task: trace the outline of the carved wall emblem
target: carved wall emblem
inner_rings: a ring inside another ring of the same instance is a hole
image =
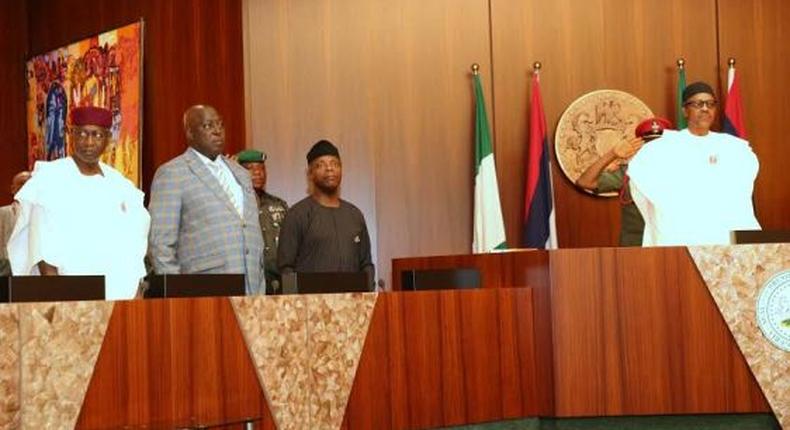
[[[645,103],[628,93],[616,90],[599,90],[585,94],[574,101],[561,116],[554,139],[556,155],[560,168],[569,180],[574,183],[589,166],[620,141],[633,138],[636,125],[643,120],[655,116]],[[601,195],[616,196],[616,192]]]

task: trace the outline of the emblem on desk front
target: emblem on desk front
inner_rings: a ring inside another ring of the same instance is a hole
[[[768,280],[764,285],[758,296],[756,311],[758,324],[764,336],[777,348],[790,352],[790,269],[778,273]]]

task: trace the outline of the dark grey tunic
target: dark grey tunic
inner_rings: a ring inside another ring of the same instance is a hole
[[[335,208],[322,206],[312,198],[308,196],[289,209],[282,225],[279,238],[278,263],[281,273],[296,272],[367,272],[372,285],[374,277],[374,266],[372,262],[370,240],[364,217],[361,211],[351,203],[341,200],[339,207]]]

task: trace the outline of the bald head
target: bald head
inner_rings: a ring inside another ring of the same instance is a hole
[[[217,111],[213,107],[206,105],[194,105],[186,110],[183,117],[183,121],[185,136],[188,144],[193,148],[210,159],[214,159],[223,152],[225,143],[225,131],[222,119]]]
[[[27,171],[23,171],[18,173],[13,177],[10,188],[12,196],[16,194],[22,187],[31,177],[31,173]]]

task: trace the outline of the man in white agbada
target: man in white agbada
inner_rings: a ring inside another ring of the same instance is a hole
[[[629,164],[628,173],[633,198],[645,220],[643,246],[726,244],[730,243],[730,232],[734,230],[760,230],[760,225],[755,216],[752,200],[753,185],[759,169],[759,164],[747,141],[727,134],[713,132],[709,130],[715,119],[717,102],[711,86],[698,82],[688,86],[683,93],[684,113],[688,123],[688,129],[677,131],[666,130],[662,137],[645,145]]]
[[[19,217],[7,247],[13,275],[105,275],[105,298],[110,300],[135,298],[140,280],[145,274],[144,259],[146,251],[150,218],[143,204],[143,193],[118,171],[99,161],[109,142],[112,116],[109,110],[92,107],[80,107],[72,110],[70,134],[71,140],[71,156],[51,162],[37,162],[32,177],[15,196],[20,205]]]

